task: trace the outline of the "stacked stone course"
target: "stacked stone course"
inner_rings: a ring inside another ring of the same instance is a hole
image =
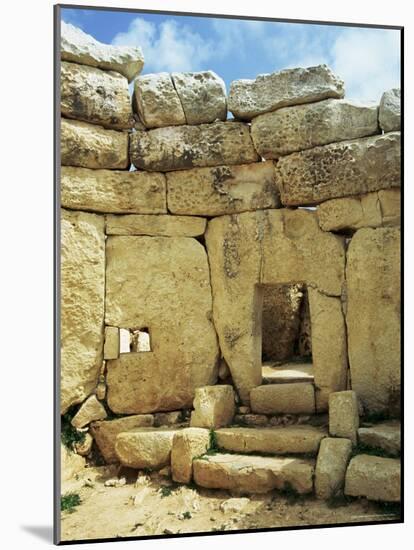
[[[71,414],[73,427],[84,430],[105,461],[139,469],[172,467],[172,478],[179,482],[250,493],[290,488],[325,499],[344,494],[378,500],[399,500],[400,281],[400,145],[399,90],[386,91],[378,107],[345,100],[344,83],[326,66],[293,69],[233,82],[227,97],[223,80],[213,72],[140,74],[145,62],[140,48],[105,46],[72,26],[62,23],[61,130],[61,412]],[[148,348],[122,348],[122,333],[131,338],[142,331],[148,338]],[[371,415],[384,417],[384,423],[368,423]],[[380,455],[364,454],[367,448],[382,450]],[[128,83],[134,82],[133,98],[129,97]],[[271,359],[263,364],[262,351]],[[61,458],[69,463],[66,449]]]

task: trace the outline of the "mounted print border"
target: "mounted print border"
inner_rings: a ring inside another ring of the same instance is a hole
[[[67,544],[403,522],[403,406],[401,253],[403,100],[403,27],[60,5],[54,9],[55,47],[55,544]],[[366,75],[345,54],[349,32],[372,53]],[[376,63],[376,47],[387,39],[386,69]]]

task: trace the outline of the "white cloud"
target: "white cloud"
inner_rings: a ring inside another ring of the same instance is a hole
[[[387,89],[400,86],[400,54],[399,31],[378,29],[348,29],[342,30],[332,47],[332,68],[345,82],[346,97],[355,99],[379,101],[382,94]]]
[[[127,32],[118,33],[111,42],[115,45],[140,45],[143,51],[145,62],[145,72],[178,71],[192,71],[206,69],[205,65],[214,53],[212,45],[197,33],[191,30],[188,26],[179,24],[174,21],[164,21],[158,26],[137,16],[131,23]]]

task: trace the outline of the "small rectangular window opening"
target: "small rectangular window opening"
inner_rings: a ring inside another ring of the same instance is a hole
[[[132,328],[128,329],[122,328],[120,330],[120,353],[131,353],[148,352],[152,351],[151,349],[150,336],[149,330],[146,326],[142,328]]]

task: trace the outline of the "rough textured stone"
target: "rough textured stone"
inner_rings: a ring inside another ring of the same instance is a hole
[[[183,417],[181,409],[180,411],[174,411],[163,413],[154,413],[154,427],[167,426],[173,426],[179,424],[183,422]]]
[[[114,237],[107,237],[106,256],[106,324],[126,328],[149,328],[152,352],[122,353],[118,360],[107,362],[108,405],[114,412],[127,414],[174,410],[192,406],[195,388],[215,383],[217,375],[218,348],[215,331],[211,319],[212,301],[207,256],[204,247],[194,239],[175,237]],[[145,269],[136,268],[145,265]]]
[[[397,421],[388,421],[386,422],[382,422],[370,427],[361,427],[358,431],[358,438],[360,443],[366,446],[376,449],[381,449],[388,454],[394,456],[399,456],[401,448],[401,434],[400,423]]]
[[[283,361],[293,357],[294,353],[295,344],[298,338],[300,323],[300,315],[302,303],[304,296],[304,285],[298,284],[292,285],[279,285],[274,287],[270,286],[264,288],[263,296],[262,331],[262,357],[264,361],[270,360],[279,361]]]
[[[84,468],[86,463],[84,458],[70,450],[65,446],[61,443],[60,450],[60,456],[61,460],[60,467],[60,481],[62,482],[70,480],[72,478]]]
[[[256,149],[260,156],[267,159],[276,159],[283,155],[308,149],[316,146],[373,135],[379,133],[378,120],[378,107],[373,105],[366,105],[348,100],[329,99],[314,103],[282,108],[276,111],[261,115],[253,119],[251,129],[252,138]]]
[[[134,171],[100,170],[91,170],[87,168],[71,167],[61,168],[61,201],[63,206],[74,209],[101,212],[151,214],[166,213],[166,183],[164,174]]]
[[[275,181],[274,166],[270,161],[231,166],[220,166],[208,168],[196,168],[189,170],[174,171],[167,174],[168,202],[168,209],[175,214],[216,216],[266,208],[276,208],[280,206],[279,193]]]
[[[326,411],[328,407],[328,400],[331,393],[347,389],[347,374],[348,366],[345,321],[340,298],[326,295],[310,287],[308,291],[312,337],[312,356],[314,380],[316,388],[316,407],[318,412]]]
[[[398,225],[400,224],[400,189],[387,189],[378,192],[374,192],[359,196],[334,199],[329,200],[319,205],[317,210],[320,227],[325,231],[353,231],[365,227],[376,227]]]
[[[253,453],[284,454],[317,453],[321,441],[328,433],[323,429],[310,426],[291,426],[289,427],[255,428],[223,428],[216,431],[216,437],[219,448],[228,451],[246,454]]]
[[[328,499],[338,495],[343,489],[348,463],[352,453],[352,443],[349,439],[335,438],[324,438],[321,443],[316,464],[315,473],[315,491],[317,498],[324,499]]]
[[[152,414],[146,414],[144,415],[133,415],[118,419],[112,420],[93,422],[91,425],[91,432],[106,463],[114,463],[119,462],[115,452],[115,444],[118,434],[139,428],[153,426],[154,418]]]
[[[130,153],[133,164],[140,169],[152,171],[170,171],[201,167],[240,164],[254,162],[260,159],[254,149],[248,126],[242,123],[229,121],[195,126],[190,125],[175,127],[159,128],[145,132],[134,132],[130,138]]]
[[[172,449],[171,458],[172,476],[174,481],[181,483],[191,483],[193,472],[193,459],[203,454],[208,450],[209,444],[209,431],[201,428],[186,428],[174,435]]]
[[[95,395],[91,395],[81,406],[76,415],[72,418],[71,423],[73,426],[79,429],[85,427],[93,421],[106,419],[107,414],[104,407],[97,399]]]
[[[227,117],[226,94],[225,82],[213,71],[208,71],[180,73],[172,73],[173,82],[184,111],[187,124],[191,125],[196,124],[209,123],[213,122],[217,119],[225,121]]]
[[[345,485],[345,494],[351,496],[363,496],[370,500],[396,502],[400,502],[401,480],[401,474],[400,461],[397,459],[380,457],[362,454],[356,456],[352,459],[346,472]]]
[[[245,493],[265,493],[277,489],[282,490],[287,486],[301,494],[311,493],[313,489],[313,465],[312,461],[293,458],[251,456],[230,454],[217,454],[212,456],[208,456],[193,461],[193,475],[196,484],[207,488],[225,489]]]
[[[118,73],[104,71],[97,68],[62,61],[60,77],[61,114],[66,117],[76,119],[114,129],[128,129],[134,126],[133,118],[127,79]]]
[[[259,427],[267,426],[269,423],[269,419],[267,415],[258,414],[242,413],[244,414],[236,414],[234,418],[233,424],[244,426]]]
[[[250,393],[250,400],[252,411],[265,414],[291,413],[295,414],[302,413],[315,413],[315,392],[313,384],[307,383],[289,383],[287,384],[276,384],[260,386],[252,389]]]
[[[367,412],[390,412],[393,401],[397,400],[400,392],[400,231],[396,228],[367,229],[357,231],[350,243],[347,253],[347,308],[348,350],[352,385]]]
[[[203,428],[219,428],[230,424],[235,414],[235,398],[232,386],[228,385],[216,385],[197,388],[195,391],[194,410],[191,415],[191,426]]]
[[[192,216],[150,215],[137,215],[115,216],[110,215],[106,217],[106,234],[113,235],[139,235],[160,236],[183,237],[193,237],[203,235],[206,228],[206,219]]]
[[[135,80],[134,87],[134,106],[146,128],[153,128],[186,124],[186,120],[183,108],[173,83],[171,77],[168,73],[162,72],[161,73],[151,74],[140,76]]]
[[[120,349],[120,343],[119,330],[117,327],[113,327],[107,326],[105,329],[104,354],[104,360],[112,359],[116,359],[119,357]]]
[[[381,99],[379,109],[379,123],[384,132],[388,132],[398,130],[400,129],[401,121],[401,105],[400,88],[395,88],[384,92]]]
[[[97,169],[101,168],[114,169],[124,169],[129,166],[128,147],[128,133],[105,129],[101,127],[83,122],[66,119],[61,119],[61,164],[66,165]]]
[[[88,432],[84,434],[84,441],[80,442],[74,444],[74,448],[77,454],[82,456],[86,456],[89,455],[92,449],[93,442],[93,438]]]
[[[326,294],[340,297],[344,276],[345,253],[343,239],[320,230],[315,213],[310,211],[281,209],[260,211],[216,218],[208,223],[206,238],[212,281],[214,322],[223,355],[231,371],[233,380],[243,403],[248,404],[250,389],[261,384],[262,376],[262,361],[261,320],[263,285],[290,284],[299,281]]]
[[[288,106],[314,102],[329,98],[342,98],[344,94],[343,81],[336,77],[326,65],[313,66],[315,67],[287,69],[276,73],[259,75],[253,80],[244,79],[233,81],[230,86],[228,102],[228,108],[237,119],[250,120],[260,114]]]
[[[354,445],[357,443],[357,431],[359,427],[359,416],[357,395],[356,395],[355,391],[347,390],[330,394],[329,399],[329,431],[331,435],[350,439]]]
[[[103,346],[104,297],[105,281],[105,257],[104,222],[103,217],[92,214],[62,210],[61,227],[61,362],[60,366],[61,402],[61,413],[65,413],[70,406],[82,402],[94,389],[98,380],[102,362]]]
[[[352,195],[356,195],[388,188],[400,187],[400,135],[397,131],[383,135],[370,137],[315,147],[305,151],[291,154],[280,158],[276,167],[276,179],[280,190],[282,204],[288,206],[316,204],[329,199]]]
[[[115,452],[122,465],[134,468],[142,469],[146,468],[159,469],[170,464],[172,445],[173,440],[176,430],[172,429],[140,428],[134,429],[136,430],[121,433],[117,436],[115,444]]]
[[[62,60],[100,68],[106,70],[115,71],[121,74],[130,81],[142,70],[144,63],[142,51],[140,47],[125,46],[115,46],[101,43],[91,36],[80,29],[72,25],[61,20],[61,56]]]

